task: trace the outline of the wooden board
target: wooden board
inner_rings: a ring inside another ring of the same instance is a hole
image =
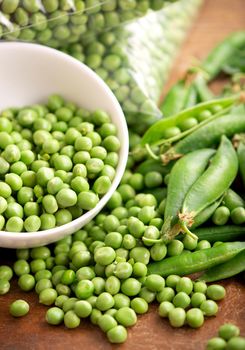
[[[216,335],[219,325],[225,322],[232,322],[238,325],[245,336],[245,285],[237,279],[229,279],[223,283],[227,291],[227,296],[219,305],[219,312],[217,316],[207,320],[201,329],[195,330],[186,327],[179,329],[172,329],[167,321],[160,318],[157,313],[157,305],[152,305],[149,312],[145,315],[139,317],[137,324],[129,330],[127,343],[119,346],[109,344],[104,334],[96,327],[86,321],[82,322],[80,327],[75,330],[67,330],[64,326],[54,327],[48,325],[45,321],[45,312],[47,308],[38,304],[38,296],[34,293],[25,293],[20,291],[15,283],[11,288],[11,292],[4,296],[0,296],[0,350],[41,350],[45,349],[60,350],[66,349],[103,350],[115,349],[154,350],[164,349],[169,350],[204,350],[207,340],[211,337]],[[183,73],[187,67],[193,61],[193,57],[201,58],[205,56],[212,47],[230,33],[245,27],[245,0],[206,0],[200,15],[195,24],[186,43],[183,48],[178,58],[172,75],[167,86],[171,86]],[[13,319],[8,312],[9,304],[18,298],[26,299],[30,304],[30,314],[22,319]],[[6,263],[14,259],[14,251],[1,250],[0,255],[0,264]]]

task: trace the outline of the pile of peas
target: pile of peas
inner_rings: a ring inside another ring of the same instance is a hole
[[[172,327],[181,327],[187,324],[192,328],[198,328],[202,326],[204,322],[204,316],[210,317],[216,315],[218,311],[218,306],[216,301],[221,300],[225,297],[226,292],[223,286],[214,284],[207,286],[205,282],[198,281],[194,283],[189,277],[180,277],[176,275],[169,275],[166,279],[166,287],[164,287],[157,293],[156,298],[160,304],[158,312],[160,316],[165,318],[167,317]]]
[[[188,243],[176,240],[167,245],[163,243],[150,244],[147,239],[158,238],[163,221],[161,217],[166,193],[163,189],[163,175],[157,171],[151,171],[144,175],[140,173],[133,173],[128,169],[125,173],[120,185],[109,201],[105,210],[81,230],[70,236],[56,243],[53,249],[49,247],[16,250],[17,260],[13,267],[14,272],[18,279],[18,285],[24,291],[30,291],[34,289],[39,296],[39,303],[50,307],[46,313],[46,321],[52,325],[64,324],[68,328],[77,328],[80,324],[82,318],[89,318],[93,324],[98,325],[111,343],[124,343],[127,338],[127,328],[133,326],[137,321],[137,315],[147,313],[150,304],[155,300],[161,303],[160,310],[166,301],[178,311],[182,304],[182,294],[194,300],[192,305],[196,311],[198,298],[186,293],[185,278],[174,276],[165,279],[157,275],[147,275],[147,266],[150,261],[159,261],[168,256],[173,256],[188,253]],[[12,268],[3,265],[0,269],[0,295],[8,292],[10,288],[10,280],[13,275]],[[209,299],[218,299],[211,287],[208,294],[202,289],[202,313],[217,313],[217,304],[212,300],[204,302],[205,292]],[[145,159],[146,155],[137,145],[137,136],[131,134],[132,159],[135,165]],[[10,307],[10,313],[16,317],[27,314],[29,309],[25,301],[16,301],[14,305]],[[188,322],[194,324],[200,316],[189,312]],[[175,295],[173,280],[176,284],[179,279],[178,290]],[[204,241],[197,249],[205,249],[207,243]],[[193,287],[193,282],[187,278],[189,284]],[[173,319],[178,319],[178,315],[174,315]],[[195,289],[199,283],[194,283]],[[216,290],[221,288],[213,286]],[[157,193],[155,197],[152,193]]]
[[[84,211],[88,211],[95,207],[99,200],[109,189],[115,175],[115,169],[118,163],[118,152],[120,148],[120,142],[117,136],[117,127],[111,123],[109,115],[100,109],[91,113],[78,107],[71,102],[66,102],[61,96],[53,95],[48,98],[47,105],[37,105],[21,108],[10,108],[1,112],[0,119],[0,229],[17,232],[25,231],[32,232],[49,229],[68,223],[82,215]]]
[[[157,11],[161,9],[167,1],[163,0],[138,1],[114,0],[101,1],[99,0],[78,0],[72,1],[44,0],[40,1],[34,0],[26,0],[22,1],[16,0],[2,0],[0,6],[0,12],[1,16],[0,25],[0,37],[9,40],[35,41],[50,46],[58,47],[63,43],[71,43],[78,42],[80,38],[89,32],[93,33],[117,26],[121,23],[140,17],[146,14],[149,9]]]
[[[210,339],[207,344],[206,349],[207,350],[241,350],[245,349],[245,337],[240,336],[240,328],[235,325],[231,323],[226,323],[221,326],[220,327],[218,331],[218,336]]]

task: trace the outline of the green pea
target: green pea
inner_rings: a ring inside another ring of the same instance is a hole
[[[209,316],[215,316],[217,314],[218,310],[218,305],[212,300],[205,300],[201,303],[200,308],[204,314],[204,315]]]
[[[111,293],[109,294],[114,295],[118,293],[120,289],[120,281],[117,277],[113,276],[109,276],[106,281],[105,284],[105,288],[106,292]]]
[[[227,207],[223,206],[220,206],[220,207],[216,209],[212,217],[212,220],[215,225],[219,225],[221,226],[226,224],[229,219],[230,215],[230,211]]]
[[[9,311],[12,316],[17,317],[21,317],[27,315],[29,311],[29,304],[25,301],[20,299],[15,301],[10,305]]]
[[[190,304],[191,300],[189,296],[185,293],[184,292],[180,292],[178,293],[177,293],[173,299],[173,303],[175,307],[180,307],[184,309],[188,307]]]
[[[64,319],[64,314],[63,310],[58,307],[53,307],[48,310],[47,310],[45,318],[48,324],[53,325],[58,325],[62,323]]]
[[[176,286],[179,281],[181,277],[177,275],[169,275],[166,279],[166,285],[167,287],[176,288]]]
[[[135,262],[140,262],[146,265],[149,263],[150,258],[150,254],[147,248],[143,247],[134,247],[130,252],[130,258],[134,259]]]
[[[52,305],[55,301],[58,295],[57,294],[56,290],[52,288],[47,288],[43,290],[42,290],[39,295],[39,301],[41,304],[48,305]]]
[[[176,136],[181,133],[181,131],[178,127],[172,126],[174,127],[170,127],[166,129],[165,129],[162,135],[162,136],[164,139],[168,139],[173,137]]]
[[[225,297],[226,293],[226,291],[224,287],[220,285],[213,284],[213,285],[208,286],[206,293],[209,298],[213,300],[221,300]]]
[[[13,273],[12,269],[8,266],[7,265],[4,265],[0,266],[0,279],[4,279],[8,281],[11,280],[12,276],[13,278]]]
[[[168,302],[172,301],[175,295],[175,290],[170,287],[166,287],[161,290],[161,291],[157,293],[156,297],[158,302],[160,303],[164,301],[170,301]]]
[[[114,271],[114,275],[120,279],[126,279],[130,277],[133,271],[132,265],[127,262],[118,262],[120,263],[116,264]]]
[[[244,224],[245,222],[245,208],[243,207],[238,207],[234,209],[233,209],[231,213],[231,220],[232,220],[234,224],[239,225]]]
[[[163,243],[156,243],[151,247],[150,252],[150,254],[151,258],[155,261],[161,261],[167,254],[167,248],[165,244]]]
[[[198,282],[194,282],[194,292],[197,292],[205,294],[207,290],[207,286],[205,282],[197,281]]]
[[[94,256],[95,262],[100,264],[104,266],[111,264],[114,260],[116,255],[115,251],[110,247],[102,247],[97,249]]]
[[[154,292],[158,292],[162,291],[165,285],[165,280],[161,276],[154,274],[152,274],[148,276],[147,277],[144,284],[150,290]]]
[[[27,261],[23,259],[19,259],[21,260],[18,260],[14,263],[13,268],[14,271],[17,276],[22,276],[20,275],[28,274],[30,271],[30,267]]]
[[[66,312],[64,316],[64,323],[66,327],[71,329],[73,328],[77,328],[80,324],[80,319],[73,310],[70,310]]]
[[[115,317],[114,319],[111,315],[105,314],[101,316],[98,321],[98,324],[100,328],[103,332],[108,332],[108,331],[116,326],[117,326],[117,321],[116,323]]]
[[[219,337],[220,337],[227,341],[233,337],[238,337],[240,334],[240,329],[235,325],[230,323],[226,323],[220,327],[218,333]]]
[[[78,317],[82,318],[86,318],[87,317],[91,314],[92,310],[92,306],[91,305],[88,301],[84,300],[81,300],[76,302],[74,307],[74,311]]]
[[[124,325],[122,326],[128,327],[132,326],[137,322],[137,318],[136,314],[134,310],[128,307],[122,307],[116,312],[115,317],[119,324]]]
[[[107,332],[107,336],[108,340],[112,343],[124,343],[127,339],[127,332],[126,328],[121,325],[119,325],[112,328]]]
[[[174,327],[178,328],[183,326],[185,322],[186,316],[185,310],[181,308],[175,308],[171,310],[170,310],[168,314],[169,321],[172,327]]]
[[[210,339],[209,338],[207,345],[207,350],[222,350],[226,349],[226,341],[223,339],[219,337],[215,337]]]
[[[174,241],[170,241],[172,242],[168,244],[167,248],[167,252],[169,256],[174,256],[179,255],[183,252],[184,246],[182,242],[178,240],[172,240]]]
[[[94,285],[92,281],[88,280],[83,280],[79,281],[75,289],[76,296],[80,299],[86,299],[90,297],[93,293],[94,289]]]
[[[230,339],[227,343],[227,345],[226,349],[229,350],[240,350],[244,349],[245,345],[245,338],[243,337],[234,337]]]
[[[179,292],[184,292],[189,295],[192,292],[193,288],[193,283],[191,279],[187,277],[184,277],[180,278],[176,285],[176,291]]]
[[[199,306],[203,303],[202,302],[206,300],[206,298],[205,294],[198,292],[196,292],[192,294],[191,299],[191,304],[194,308],[197,307],[201,307]]]
[[[170,311],[174,309],[174,305],[170,302],[168,301],[165,301],[161,302],[158,309],[158,313],[160,317],[168,317],[170,312]]]
[[[0,279],[0,295],[4,295],[4,294],[8,293],[8,292],[10,289],[10,284],[8,280],[6,279]]]
[[[196,308],[192,308],[188,310],[186,314],[186,321],[188,325],[192,328],[199,328],[203,325],[204,321],[204,317],[202,312],[200,309]]]
[[[198,124],[198,122],[195,118],[191,117],[188,118],[179,123],[179,128],[183,131],[184,131],[188,130],[192,128]]]
[[[114,305],[114,299],[112,295],[106,292],[102,292],[97,298],[96,303],[96,308],[97,308],[101,311],[105,311],[113,307]]]
[[[125,295],[129,296],[133,296],[137,295],[140,291],[141,287],[141,283],[136,279],[132,278],[127,278],[129,279],[124,280],[121,285],[121,290]]]
[[[35,279],[32,275],[28,274],[22,274],[18,280],[18,286],[19,286],[21,290],[25,291],[29,291],[33,289],[35,285]]]

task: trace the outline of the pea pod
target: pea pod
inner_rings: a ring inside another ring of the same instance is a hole
[[[160,104],[160,109],[162,112],[164,117],[169,117],[176,114],[182,110],[184,106],[189,90],[190,87],[185,84],[187,83],[183,80],[180,80],[171,88],[165,97],[161,105]]]
[[[245,145],[244,143],[240,143],[238,147],[237,152],[239,163],[239,168],[240,172],[244,187],[245,187]]]
[[[238,168],[238,160],[234,149],[230,141],[224,136],[222,136],[220,145],[210,165],[207,169],[192,186],[185,197],[182,208],[182,213],[179,214],[181,228],[186,232],[188,232],[187,226],[191,226],[195,217],[196,216],[220,197],[230,186],[237,174]]]
[[[188,90],[188,94],[187,94],[183,109],[185,109],[195,106],[198,102],[197,97],[198,99],[197,92],[197,91],[194,85],[192,84]]]
[[[206,79],[200,74],[199,73],[196,77],[196,78],[194,81],[194,85],[196,89],[198,96],[202,102],[209,101],[213,99],[214,99],[214,95],[208,87],[206,81]]]
[[[231,259],[217,266],[211,268],[207,270],[204,274],[199,277],[199,280],[207,282],[212,282],[222,280],[236,275],[244,271],[245,271],[245,250],[241,251],[241,252]]]
[[[178,126],[178,124],[184,121],[189,118],[197,118],[202,112],[207,110],[211,111],[215,106],[220,105],[221,109],[218,114],[220,116],[221,111],[231,106],[238,100],[239,96],[234,96],[230,97],[201,103],[193,107],[187,109],[171,117],[160,120],[153,125],[147,130],[142,139],[142,144],[157,145],[161,144],[168,141],[163,139],[164,132],[169,128]],[[187,131],[189,132],[189,129],[182,134],[186,135]]]
[[[212,80],[220,71],[225,63],[228,62],[231,57],[235,57],[234,56],[235,51],[245,45],[245,31],[240,31],[235,33],[228,37],[217,46],[211,52],[206,59],[202,63],[201,67],[204,71],[208,73],[209,77],[209,80]]]
[[[222,202],[223,197],[222,195],[219,199],[200,212],[195,218],[195,222],[193,223],[192,228],[194,228],[198,227],[207,221],[212,215]]]
[[[226,207],[231,211],[234,209],[238,207],[244,207],[245,203],[242,197],[240,196],[235,192],[231,189],[228,189],[223,199],[223,202]]]
[[[197,149],[212,147],[218,144],[222,135],[225,135],[229,138],[233,136],[234,134],[244,132],[245,128],[245,108],[242,104],[233,108],[230,114],[222,116],[215,120],[213,120],[206,124],[202,126],[197,130],[193,131],[190,135],[186,136],[183,140],[181,140],[168,150],[168,151],[161,155],[161,159],[164,164],[168,164],[172,160],[178,158],[182,155],[193,151]]]
[[[231,242],[227,243],[223,243],[218,246],[189,253],[167,258],[162,260],[162,261],[151,263],[147,266],[148,268],[148,274],[158,274],[164,277],[174,274],[182,276],[185,275],[206,270],[229,260],[245,249],[245,242]]]
[[[164,225],[163,230],[165,234],[165,239],[170,240],[169,233],[171,232],[171,228],[178,220],[178,214],[181,210],[185,197],[190,188],[197,180],[205,170],[211,157],[215,152],[214,150],[210,149],[204,149],[192,152],[176,162],[170,174],[165,211],[164,214],[165,221]]]
[[[204,227],[196,228],[194,231],[199,240],[206,240],[212,243],[219,241],[224,242],[240,240],[244,240],[245,238],[245,227],[243,226],[231,225],[226,225],[224,226]]]

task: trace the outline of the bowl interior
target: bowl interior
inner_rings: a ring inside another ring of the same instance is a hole
[[[46,244],[62,238],[66,235],[73,233],[91,220],[103,207],[112,195],[119,183],[123,174],[126,165],[128,150],[128,134],[126,122],[121,108],[116,98],[106,84],[89,68],[70,56],[56,50],[35,44],[2,42],[0,46],[0,111],[5,108],[12,107],[19,107],[31,104],[42,103],[46,102],[49,95],[56,93],[62,95],[65,99],[73,102],[79,106],[92,111],[99,108],[108,112],[112,121],[118,128],[118,136],[121,143],[121,147],[119,155],[119,163],[116,170],[116,175],[113,181],[111,188],[94,209],[86,213],[79,218],[65,225],[48,230],[31,233],[19,233],[0,231],[0,246],[12,248],[31,247]]]

